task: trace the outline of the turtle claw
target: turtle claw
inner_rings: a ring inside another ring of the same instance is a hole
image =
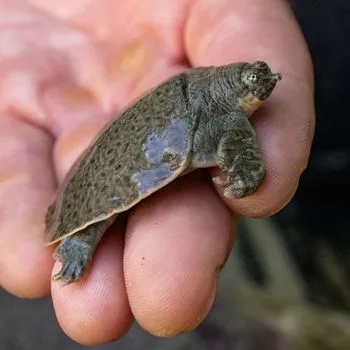
[[[61,268],[59,272],[55,274],[52,278],[53,281],[58,283],[63,286],[70,284],[70,283],[79,281],[82,277],[84,273],[85,268],[80,264],[75,261],[66,263],[68,262],[63,263]]]
[[[216,185],[220,187],[225,187],[229,184],[228,183],[227,179],[223,179],[223,178],[219,176],[215,176],[217,177],[212,178],[212,180],[214,183]]]

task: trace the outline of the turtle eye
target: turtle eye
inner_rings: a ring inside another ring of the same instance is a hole
[[[253,73],[251,74],[247,77],[248,81],[254,83],[256,82],[258,78],[256,74]]]

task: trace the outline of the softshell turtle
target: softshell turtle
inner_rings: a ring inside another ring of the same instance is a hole
[[[242,62],[216,67],[204,67],[194,68],[173,77],[162,83],[133,103],[121,113],[120,117],[107,125],[72,167],[57,193],[56,200],[49,206],[46,216],[46,240],[50,244],[60,241],[53,257],[62,263],[62,269],[52,278],[66,284],[79,280],[83,275],[103,234],[116,218],[118,214],[127,210],[149,195],[163,187],[181,175],[197,168],[204,168],[218,166],[226,176],[226,181],[216,181],[225,188],[224,195],[238,198],[252,194],[263,180],[265,173],[264,165],[254,132],[248,120],[251,115],[271,93],[281,76],[279,73],[273,74],[266,63],[259,61],[252,64]]]

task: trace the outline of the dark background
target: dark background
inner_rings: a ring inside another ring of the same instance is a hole
[[[320,303],[324,303],[340,309],[350,309],[350,304],[338,289],[320,272],[316,246],[320,243],[326,242],[333,251],[343,266],[345,276],[343,289],[350,288],[349,282],[350,278],[350,205],[349,201],[350,189],[350,73],[349,67],[350,61],[350,2],[342,0],[304,0],[292,1],[294,9],[311,51],[314,65],[316,85],[316,132],[309,165],[302,178],[295,199],[276,218],[281,226],[285,227],[292,221],[300,225],[299,236],[285,237],[291,249],[309,287],[310,298]]]
[[[350,247],[350,207],[349,203],[350,185],[350,102],[350,2],[346,0],[300,0],[291,2],[310,48],[314,62],[316,81],[316,101],[317,121],[316,134],[309,166],[302,178],[299,189],[293,201],[279,214],[274,219],[284,233],[285,247],[293,257],[304,279],[309,299],[314,303],[349,311],[350,306],[346,296],[349,287]],[[81,349],[85,348],[72,342],[60,331],[49,299],[37,300],[20,300],[11,296],[0,290],[0,349],[8,350],[17,349]],[[170,343],[165,340],[157,340],[135,328],[123,341],[96,348],[101,349],[181,349],[181,338]],[[340,285],[333,283],[320,267],[320,263],[317,248],[320,242],[325,242],[335,254],[345,276]],[[219,337],[220,329],[211,328],[205,323],[194,332],[201,341],[201,346],[192,349],[231,349],[230,345],[209,345],[210,339]],[[264,277],[258,265],[248,268],[252,278],[260,284],[264,284]],[[291,234],[289,229],[292,222],[298,229]],[[248,248],[246,255],[247,259],[251,258]],[[208,338],[211,331],[213,336]]]

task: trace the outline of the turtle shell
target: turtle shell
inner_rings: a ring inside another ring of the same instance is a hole
[[[49,207],[46,217],[46,242],[53,243],[75,233],[94,223],[105,220],[113,215],[127,210],[143,199],[167,184],[173,180],[186,170],[190,161],[189,157],[192,145],[195,121],[192,114],[189,110],[184,91],[185,78],[180,75],[161,85],[134,103],[121,114],[120,118],[107,125],[73,166],[69,172],[65,180],[58,190],[55,202]]]

